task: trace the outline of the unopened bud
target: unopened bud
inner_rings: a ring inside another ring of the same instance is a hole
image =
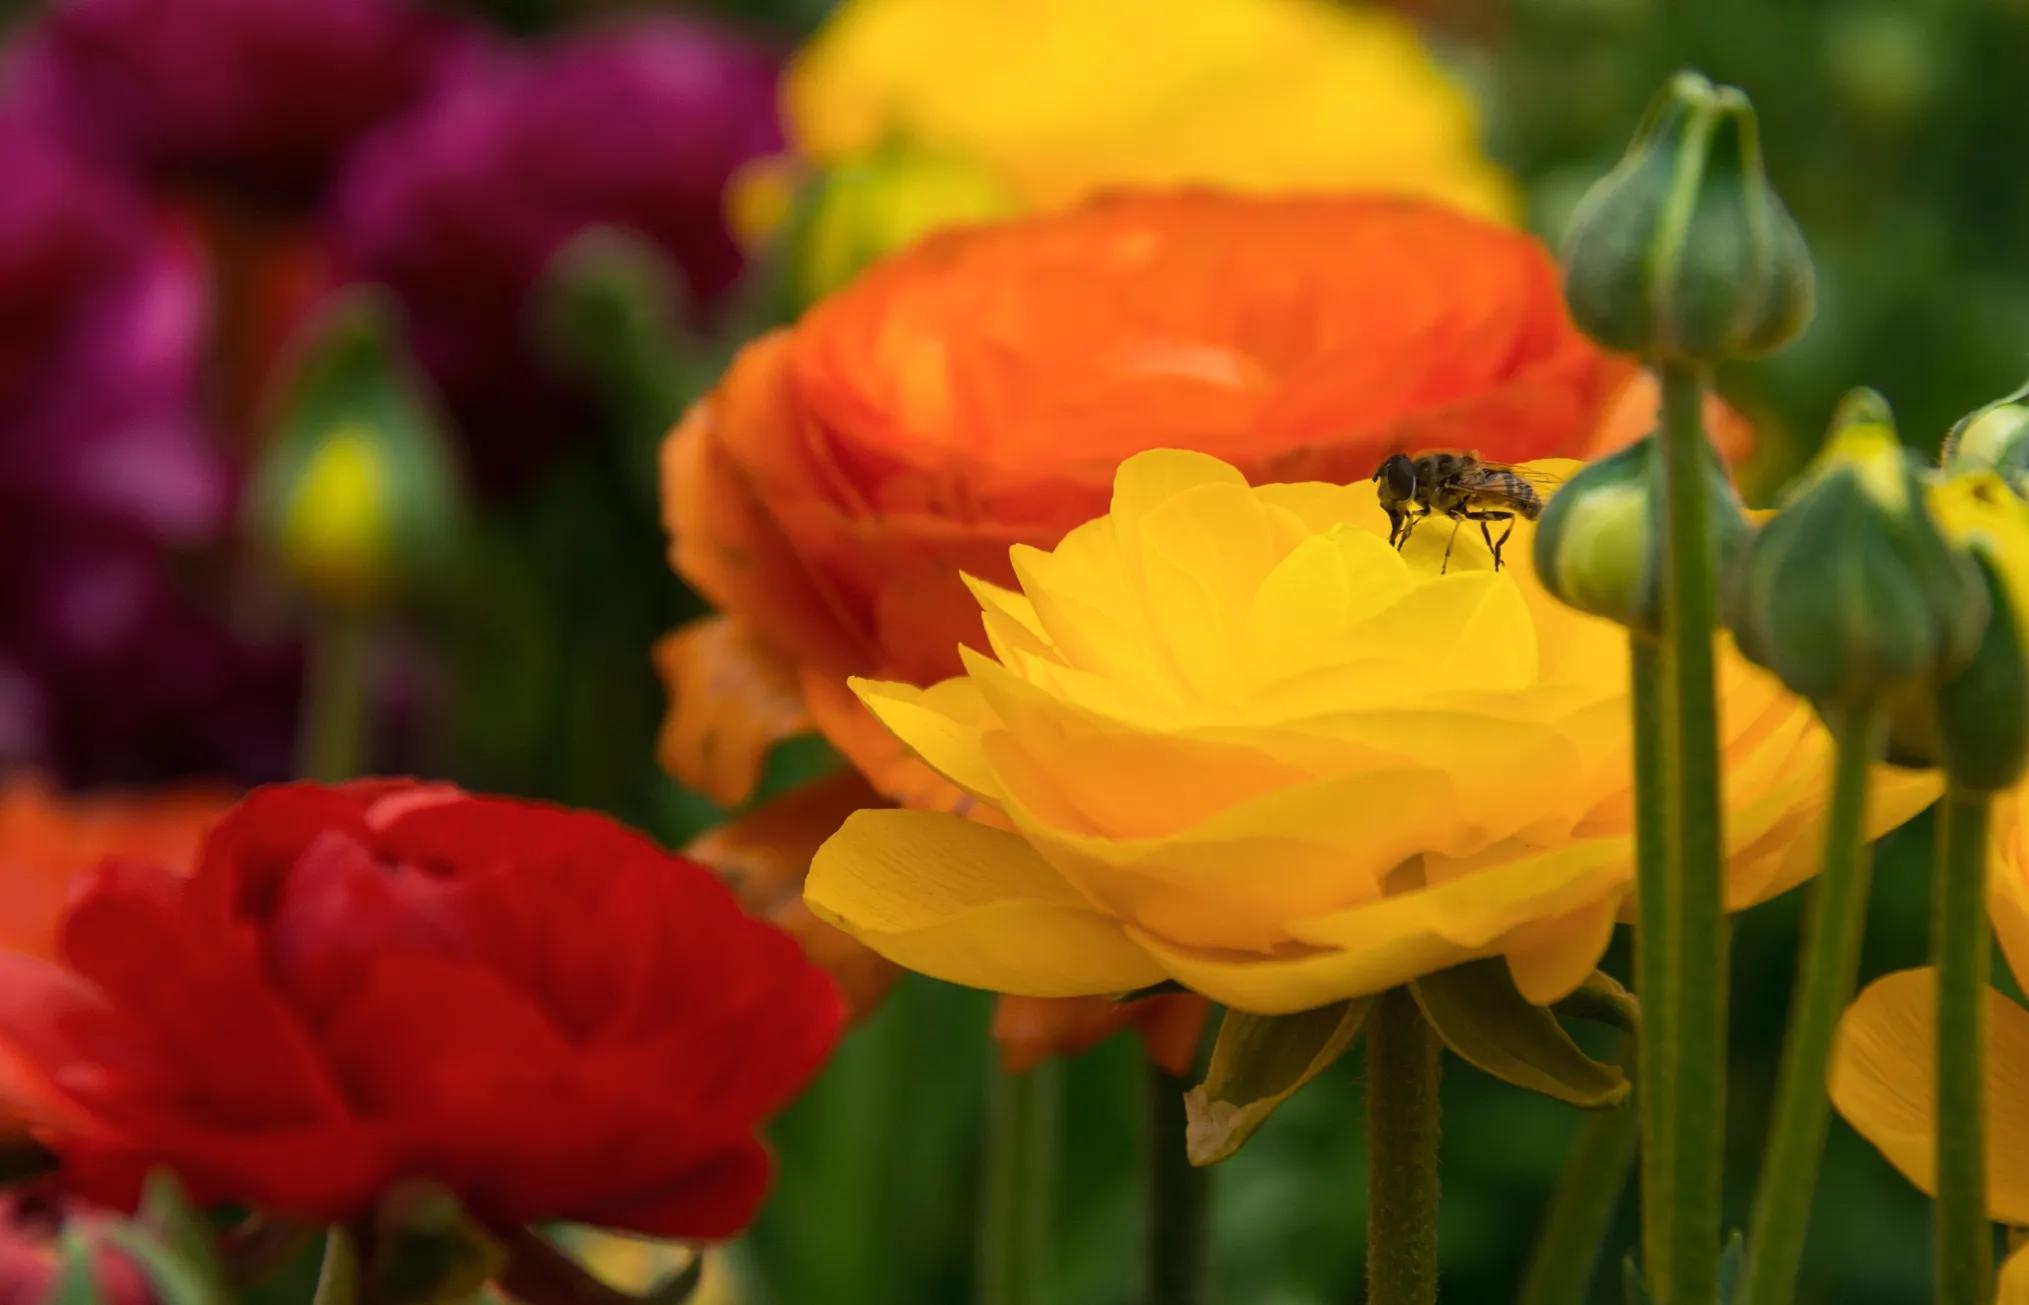
[[[789,251],[796,291],[804,304],[812,303],[849,282],[871,263],[940,229],[995,220],[1019,212],[1019,201],[999,174],[979,161],[958,154],[931,151],[896,142],[862,159],[839,164],[817,176]]]
[[[321,602],[348,606],[377,605],[440,579],[456,546],[464,509],[453,462],[421,384],[401,356],[389,309],[370,291],[341,296],[314,327],[283,392],[278,424],[255,474],[246,505],[250,526],[298,583]]]
[[[1662,633],[1661,497],[1655,437],[1650,436],[1580,470],[1552,496],[1545,509],[1534,541],[1537,571],[1546,589],[1565,604],[1654,636]],[[1708,461],[1707,480],[1708,537],[1720,569],[1731,565],[1749,531],[1735,490],[1715,456]]]
[[[1996,473],[2018,494],[2029,496],[2029,384],[1973,412],[1956,423],[1947,434],[1942,449],[1943,468],[1949,474],[1984,471]]]
[[[1822,708],[1883,702],[1911,685],[1928,684],[1966,665],[1976,649],[1987,611],[1985,588],[1971,559],[1947,544],[1926,504],[1924,482],[1892,427],[1879,420],[1886,406],[1871,398],[1851,399],[1841,409],[1842,422],[1776,514],[1752,538],[1726,586],[1727,617],[1742,652]]]
[[[1969,559],[1980,577],[1989,614],[1970,660],[1932,685],[1899,696],[1893,722],[1894,755],[1901,762],[1942,765],[1953,785],[1967,791],[1994,792],[2012,785],[2029,767],[2029,622],[2029,506],[1992,471],[1951,478],[1933,489],[1929,504],[1949,543]]]
[[[1609,347],[1656,358],[1705,364],[1773,351],[1799,334],[1811,314],[1813,269],[1800,231],[1766,179],[1753,108],[1743,93],[1686,71],[1670,79],[1618,167],[1594,184],[1575,213],[1564,244],[1565,290],[1574,318],[1587,333]]]

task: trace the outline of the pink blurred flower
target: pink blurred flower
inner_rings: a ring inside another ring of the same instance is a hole
[[[275,706],[290,667],[240,647],[199,598],[192,567],[224,537],[231,516],[235,473],[201,409],[208,290],[202,261],[188,233],[123,183],[15,113],[0,116],[0,301],[8,305],[0,320],[0,762],[49,766],[76,780],[146,778],[186,769],[268,774],[286,750],[287,713]]]
[[[446,393],[485,471],[524,461],[526,452],[573,424],[576,408],[530,358],[529,292],[553,254],[574,236],[595,226],[623,226],[649,238],[681,266],[696,307],[706,309],[733,284],[742,258],[721,214],[725,183],[740,163],[783,146],[775,102],[777,53],[728,28],[699,19],[659,15],[592,28],[541,49],[519,49],[461,62],[428,103],[369,139],[354,157],[337,191],[335,237],[342,267],[353,276],[388,283],[406,302],[417,353]]]
[[[8,74],[16,102],[119,158],[158,172],[204,175],[255,193],[297,199],[320,193],[339,157],[364,131],[422,96],[444,62],[472,42],[468,29],[409,0],[55,0],[44,17],[26,31]]]

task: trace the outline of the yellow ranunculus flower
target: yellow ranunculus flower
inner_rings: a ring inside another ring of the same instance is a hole
[[[1020,593],[974,581],[994,657],[965,652],[966,674],[928,688],[856,680],[858,695],[905,744],[980,802],[985,819],[893,810],[857,812],[817,855],[805,892],[812,909],[902,965],[951,981],[1027,996],[1116,993],[1170,979],[1249,1012],[1284,1013],[1379,990],[1476,957],[1504,955],[1522,992],[1542,1003],[1565,995],[1593,969],[1630,894],[1633,854],[1625,631],[1550,600],[1530,568],[1529,523],[1520,523],[1497,573],[1474,525],[1459,530],[1446,575],[1439,572],[1452,523],[1431,519],[1396,553],[1372,485],[1248,485],[1237,470],[1201,454],[1157,450],[1120,466],[1109,514],[1071,531],[1052,552],[1017,546],[1012,555]],[[1731,906],[1747,905],[1795,883],[1814,869],[1830,747],[1809,708],[1729,651],[1721,667]],[[1876,786],[1876,831],[1906,819],[1936,792],[1933,778],[1894,773]]]
[[[1483,215],[1507,216],[1514,206],[1511,185],[1481,154],[1475,112],[1462,90],[1438,69],[1408,23],[1386,10],[1311,0],[847,0],[795,61],[786,78],[785,105],[791,139],[806,159],[823,166],[857,159],[896,139],[972,157],[1000,172],[1029,206],[1055,208],[1109,187],[1199,183],[1250,191],[1390,190],[1438,198]]]

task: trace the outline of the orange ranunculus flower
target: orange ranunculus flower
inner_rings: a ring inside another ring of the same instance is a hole
[[[0,777],[0,949],[47,957],[54,944],[55,924],[75,880],[109,857],[135,858],[168,865],[190,864],[204,832],[231,804],[232,794],[226,790],[186,787],[154,793],[62,796],[39,776],[21,774]]]
[[[1390,451],[1457,446],[1500,460],[1582,455],[1595,447],[1636,366],[1591,346],[1567,320],[1552,259],[1535,239],[1427,202],[1377,197],[1249,198],[1193,191],[1109,196],[1068,212],[943,234],[875,267],[793,326],[756,340],[664,445],[664,500],[675,567],[732,620],[677,633],[661,652],[674,703],[663,759],[679,777],[730,803],[749,792],[768,743],[815,723],[887,794],[913,806],[957,800],[873,723],[843,687],[849,673],[927,684],[958,672],[957,646],[985,647],[977,608],[959,573],[1008,584],[1010,545],[1053,546],[1069,528],[1104,512],[1115,468],[1127,455],[1156,446],[1206,451],[1258,480],[1364,481]],[[805,714],[785,709],[784,684],[798,681]]]

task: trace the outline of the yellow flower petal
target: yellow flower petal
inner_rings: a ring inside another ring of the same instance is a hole
[[[1998,941],[2017,981],[2029,980],[2029,783],[2021,783],[1995,797],[1991,818],[1991,842],[1993,858],[1990,889],[1990,912]]]
[[[1840,1020],[1829,1079],[1832,1100],[1840,1113],[1916,1186],[1934,1195],[1935,1059],[1936,972],[1927,968],[1894,972],[1868,986]],[[1997,1220],[2018,1225],[2029,1224],[2029,1092],[2029,1013],[1991,989],[1988,994],[1987,1144],[1990,1211]]]
[[[2029,1246],[2012,1252],[2003,1263],[1999,1279],[1996,1305],[2029,1305]]]
[[[1610,895],[1571,913],[1522,931],[1523,942],[1507,952],[1506,959],[1514,983],[1524,998],[1536,1005],[1548,1005],[1569,995],[1594,972],[1609,943],[1617,916],[1617,902]]]
[[[1126,991],[1158,982],[1164,973],[1110,918],[1095,909],[1021,839],[956,816],[889,810],[857,811],[816,853],[806,886],[805,899],[817,916],[851,932],[879,953],[904,967],[952,982],[1022,996],[1074,996]]]
[[[923,690],[907,684],[852,678],[847,683],[879,721],[923,760],[954,783],[989,802],[1000,801],[999,784],[981,749],[982,716],[986,713],[971,682],[953,679]]]
[[[1125,919],[1182,944],[1265,952],[1290,938],[1290,921],[1355,906],[1379,896],[1383,876],[1419,848],[1422,833],[1457,806],[1452,785],[1440,771],[1395,768],[1267,792],[1162,838],[1102,837],[1042,822],[1028,806],[1010,805],[1008,812],[1041,854],[1090,896]],[[1002,773],[1029,766],[1018,787],[1033,795],[1048,781],[1042,763],[1002,756]]]
[[[1546,850],[1490,851],[1421,890],[1399,892],[1366,907],[1291,923],[1291,934],[1313,944],[1359,949],[1378,933],[1404,928],[1424,931],[1460,949],[1459,961],[1508,949],[1497,944],[1533,924],[1582,911],[1603,899],[1617,899],[1631,882],[1633,850],[1629,839],[1593,839],[1560,845]],[[1592,934],[1603,952],[1604,934],[1595,923]]]

